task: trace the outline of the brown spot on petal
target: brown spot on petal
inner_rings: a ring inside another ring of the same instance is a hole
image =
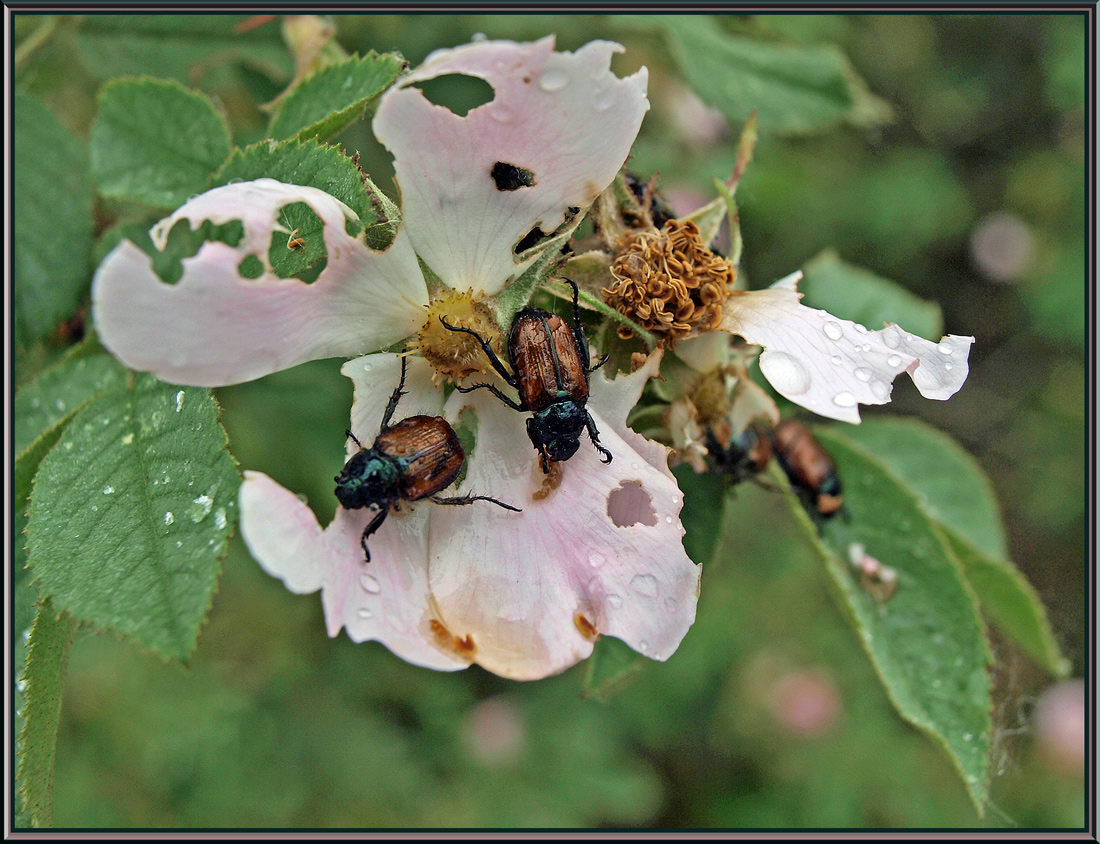
[[[594,624],[582,613],[577,613],[574,617],[574,622],[581,635],[588,640],[594,642],[599,639],[600,635]]]
[[[537,462],[533,463],[533,472],[540,481],[540,486],[532,494],[532,500],[537,501],[544,500],[559,487],[563,476],[562,463],[554,461],[549,461],[549,472],[544,473],[539,470]]]
[[[476,646],[471,635],[461,638],[451,632],[439,621],[432,619],[429,624],[437,644],[441,649],[452,651],[462,658],[472,660],[476,653]]]

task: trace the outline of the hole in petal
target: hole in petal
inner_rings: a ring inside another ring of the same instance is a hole
[[[472,660],[477,650],[471,635],[461,638],[449,631],[442,623],[433,619],[430,623],[430,627],[435,638],[436,643],[441,649],[452,651],[464,659]]]
[[[294,202],[280,208],[278,222],[286,231],[273,231],[267,256],[277,276],[281,278],[295,277],[307,283],[314,282],[327,264],[327,251],[323,238],[324,225],[314,210],[305,202]]]
[[[168,234],[164,251],[157,250],[144,227],[127,227],[121,231],[125,237],[131,240],[152,258],[154,271],[163,282],[174,285],[182,278],[182,259],[194,256],[205,242],[218,241],[236,247],[245,233],[241,221],[232,221],[218,226],[206,221],[193,231],[188,220],[182,219],[177,221]]]
[[[548,236],[536,224],[516,245],[513,251],[517,255],[533,247]]]
[[[425,81],[416,83],[411,86],[417,88],[433,104],[447,109],[458,116],[465,117],[471,110],[494,100],[495,93],[491,85],[483,79],[462,74],[448,74]]]
[[[639,481],[623,481],[618,488],[609,494],[607,504],[607,513],[617,527],[628,527],[639,523],[648,526],[656,526],[657,520],[650,495]]]
[[[252,279],[259,278],[264,272],[264,267],[261,260],[255,255],[247,255],[238,266],[238,272],[243,278]]]
[[[527,187],[531,187],[536,184],[535,175],[533,171],[508,163],[498,161],[493,166],[490,172],[498,191],[512,191]]]

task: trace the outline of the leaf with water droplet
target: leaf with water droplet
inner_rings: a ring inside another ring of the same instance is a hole
[[[302,140],[314,138],[325,141],[342,131],[361,117],[394,82],[406,63],[396,53],[376,54],[372,51],[362,58],[356,58],[324,68],[301,81],[289,90],[281,100],[270,126],[269,137],[280,139],[293,137]]]
[[[892,472],[876,451],[863,448],[847,436],[852,427],[841,430],[815,428],[814,433],[836,463],[848,516],[840,515],[816,525],[793,495],[788,498],[794,512],[838,592],[846,617],[851,621],[895,709],[902,717],[928,734],[944,751],[957,769],[978,812],[982,814],[988,791],[988,767],[992,724],[989,667],[992,660],[975,599],[946,535],[929,515],[916,493]],[[898,572],[897,588],[888,603],[881,603],[865,590],[848,561],[848,547],[860,543],[869,555]],[[772,481],[786,489],[786,478],[772,466]]]
[[[27,533],[28,560],[40,592],[52,598],[54,606],[93,626],[114,630],[165,656],[185,660],[193,648],[213,593],[232,523],[224,514],[235,513],[239,476],[217,417],[217,407],[208,389],[182,388],[186,398],[176,413],[178,386],[167,385],[148,375],[136,376],[132,387],[101,395],[80,410],[62,435],[59,446],[71,443],[72,449],[56,447],[43,459],[32,488]],[[181,475],[207,491],[198,497],[193,488],[177,481]],[[200,512],[222,512],[223,519],[193,518]]]

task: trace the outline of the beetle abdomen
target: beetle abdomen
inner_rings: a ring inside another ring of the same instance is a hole
[[[441,417],[413,416],[400,421],[377,437],[374,447],[391,458],[408,462],[399,480],[400,495],[405,500],[415,501],[438,493],[454,482],[460,472],[465,456],[460,441],[449,423]]]
[[[509,354],[517,379],[517,388],[522,405],[529,410],[537,412],[562,399],[584,403],[588,398],[589,390],[585,363],[579,350],[574,332],[560,316],[535,308],[530,308],[520,312],[515,318],[509,338]]]
[[[782,467],[793,485],[800,488],[811,496],[819,513],[824,516],[832,515],[840,509],[842,502],[839,479],[833,461],[805,426],[793,420],[786,420],[775,428],[772,435],[776,453]]]

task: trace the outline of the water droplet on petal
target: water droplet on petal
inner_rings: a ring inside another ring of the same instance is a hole
[[[865,383],[869,381],[873,372],[865,367],[859,367],[854,372],[857,379]]]
[[[631,469],[635,471],[641,470],[641,466],[639,462],[635,461],[634,460],[631,464]]]
[[[831,321],[825,323],[823,327],[823,331],[828,338],[834,340],[839,340],[843,335],[841,327],[838,323]]]
[[[890,387],[883,381],[876,379],[870,382],[869,386],[873,395],[878,399],[882,401],[888,400],[890,395]]]
[[[837,365],[842,364],[843,360],[842,356],[838,354],[832,355],[830,359],[832,364]]]
[[[360,584],[363,590],[371,594],[378,594],[381,590],[381,586],[377,578],[369,574],[363,574],[360,578]]]
[[[372,364],[368,362],[363,362],[362,368],[364,372],[370,372],[373,368]]]
[[[898,355],[894,354],[887,357],[887,362],[888,366],[893,367],[899,366],[902,362],[902,358]]]
[[[500,123],[508,123],[513,121],[513,113],[508,107],[498,103],[488,110],[490,117]]]
[[[640,651],[644,653],[649,651],[649,643],[645,640],[641,640],[639,643],[639,647]]]
[[[892,325],[887,327],[882,331],[881,336],[884,343],[890,348],[898,348],[900,341],[898,330],[895,326]]]
[[[655,576],[648,575],[635,575],[632,579],[630,583],[631,588],[637,593],[647,597],[655,597],[658,592],[658,586]]]
[[[594,108],[597,113],[603,113],[608,111],[615,103],[615,88],[609,88],[596,94],[594,102]]]
[[[589,563],[593,568],[597,568],[603,565],[607,561],[604,555],[598,552],[592,552],[589,556]]]
[[[944,369],[949,372],[952,368],[952,363],[948,362],[944,364]]]
[[[568,82],[568,76],[563,70],[553,69],[545,72],[539,80],[539,85],[541,89],[547,92],[555,92],[560,90],[565,87]]]
[[[953,346],[950,340],[944,337],[937,345],[937,348],[940,353],[946,356],[950,356],[954,350]]]
[[[672,515],[666,515],[665,519],[667,524],[671,524],[675,521]]]
[[[852,407],[856,405],[856,398],[852,393],[845,391],[837,394],[833,399],[834,404],[841,407]]]
[[[861,324],[854,324],[855,330],[859,333],[864,334],[868,334],[868,329]]]
[[[862,352],[867,353],[871,352],[871,348],[872,348],[870,344],[864,344],[860,347]]]
[[[367,619],[372,618],[374,614],[373,611],[365,607],[361,607],[357,612],[358,617],[362,619]]]
[[[623,602],[621,598],[616,594],[612,593],[607,595],[607,601],[610,606],[617,609],[621,607]]]
[[[769,382],[782,394],[789,395],[798,395],[808,392],[811,386],[811,376],[803,363],[787,352],[765,350],[759,360],[760,369]]]

